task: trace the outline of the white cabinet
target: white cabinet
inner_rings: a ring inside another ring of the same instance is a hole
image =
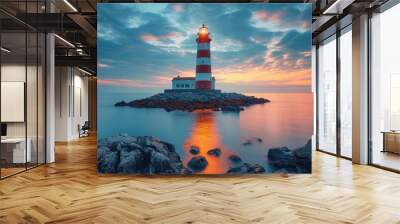
[[[31,162],[31,156],[32,158],[31,149],[32,143],[31,139],[27,138],[27,146],[25,151],[25,138],[8,138],[6,139],[2,139],[1,142],[2,145],[6,145],[6,147],[12,147],[12,162],[15,163],[20,163]]]

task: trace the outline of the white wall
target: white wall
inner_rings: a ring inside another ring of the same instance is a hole
[[[88,121],[88,78],[81,72],[75,68],[69,67],[56,67],[55,98],[55,125],[56,129],[55,136],[55,141],[68,141],[79,138],[78,125],[83,125],[85,121]]]
[[[191,80],[181,79],[179,80],[173,80],[172,83],[172,89],[194,89],[195,87],[195,80],[193,79]],[[181,86],[178,87],[177,85],[183,85],[183,87]],[[185,85],[188,85],[188,87],[185,87]]]

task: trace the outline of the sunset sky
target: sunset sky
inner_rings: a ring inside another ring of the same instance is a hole
[[[199,28],[203,23],[208,27],[212,37],[211,52],[212,73],[216,80],[216,88],[224,91],[251,92],[309,92],[311,85],[311,4],[165,4],[143,3],[137,4],[128,3],[124,4],[98,4],[98,78],[100,87],[124,89],[135,92],[158,92],[171,87],[171,79],[178,74],[182,76],[195,76],[196,50],[196,34]]]

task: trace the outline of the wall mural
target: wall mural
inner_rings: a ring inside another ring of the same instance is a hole
[[[299,173],[311,173],[311,136],[313,132],[313,97],[311,91],[311,4],[216,4],[118,3],[118,4],[98,4],[98,172],[103,173],[188,175],[199,174],[265,174],[278,172]]]

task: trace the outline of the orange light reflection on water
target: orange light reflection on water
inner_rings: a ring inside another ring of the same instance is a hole
[[[192,128],[189,137],[185,140],[184,147],[185,154],[184,163],[187,164],[193,156],[190,152],[191,145],[199,147],[200,151],[198,155],[204,156],[208,160],[208,165],[203,171],[198,173],[207,174],[223,174],[228,170],[229,166],[229,162],[228,157],[234,153],[225,146],[223,144],[222,146],[220,133],[218,131],[217,125],[215,121],[215,112],[208,110],[202,110],[193,112],[194,120]],[[207,151],[217,147],[221,149],[221,153],[220,157],[217,157],[207,154]]]

